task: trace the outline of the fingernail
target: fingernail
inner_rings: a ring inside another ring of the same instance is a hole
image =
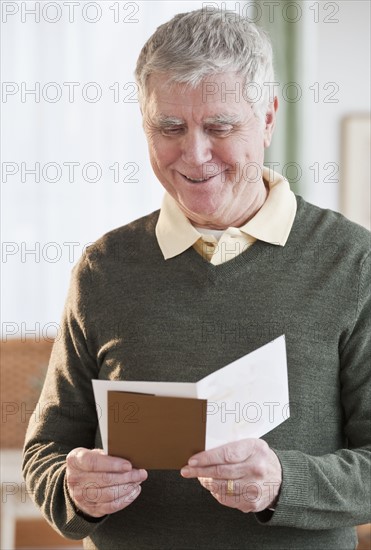
[[[188,463],[191,467],[192,465],[192,467],[197,465],[198,463],[197,459],[193,458],[189,460]]]
[[[183,467],[181,470],[181,475],[184,476],[188,476],[190,473],[190,469],[187,467]]]

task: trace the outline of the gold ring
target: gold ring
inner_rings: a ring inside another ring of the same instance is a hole
[[[234,492],[234,480],[228,479],[227,482],[227,490],[226,492],[227,496],[233,496]]]

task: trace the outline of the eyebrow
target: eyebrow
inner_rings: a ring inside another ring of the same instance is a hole
[[[225,114],[219,114],[212,117],[209,117],[204,120],[205,125],[206,124],[226,124],[233,125],[241,122],[241,119],[239,115]]]
[[[168,126],[176,126],[183,125],[185,121],[179,118],[173,116],[169,116],[161,114],[159,116],[155,117],[155,124],[161,127]]]
[[[231,125],[236,124],[241,122],[240,116],[233,114],[224,114],[223,113],[204,119],[203,124],[226,124]],[[160,127],[171,126],[177,126],[184,125],[185,121],[177,117],[160,114],[155,119],[155,124]]]

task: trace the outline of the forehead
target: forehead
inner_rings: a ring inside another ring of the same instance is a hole
[[[152,117],[162,115],[177,116],[185,118],[189,116],[204,118],[224,114],[237,115],[243,118],[250,108],[250,104],[243,98],[243,81],[240,76],[230,72],[210,75],[203,80],[200,84],[194,87],[184,83],[170,83],[166,74],[150,74],[147,91],[146,110],[147,114]]]

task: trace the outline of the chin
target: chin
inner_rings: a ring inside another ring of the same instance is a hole
[[[219,209],[220,204],[216,205],[213,201],[212,203],[208,201],[197,199],[196,198],[192,201],[188,200],[181,200],[177,201],[181,206],[184,211],[200,216],[211,216],[216,215]]]
[[[215,210],[209,210],[199,209],[195,208],[193,209],[182,207],[183,212],[190,221],[195,225],[212,224],[220,225],[220,221],[219,216],[216,215]]]

